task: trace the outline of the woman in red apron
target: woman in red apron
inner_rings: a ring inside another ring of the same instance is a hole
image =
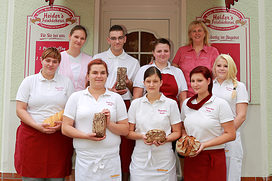
[[[42,54],[41,60],[42,68],[39,73],[25,78],[19,87],[16,98],[16,112],[21,121],[21,124],[17,130],[15,152],[15,168],[18,174],[22,176],[24,181],[36,180],[47,181],[64,181],[64,177],[71,174],[72,164],[72,154],[73,152],[72,139],[62,135],[60,130],[61,126],[61,122],[58,120],[52,128],[49,124],[42,122],[47,118],[64,109],[67,100],[74,90],[72,82],[67,78],[56,73],[56,71],[60,63],[61,58],[60,54],[56,48],[47,48]]]

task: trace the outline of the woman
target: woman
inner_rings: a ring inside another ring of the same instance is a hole
[[[231,108],[232,112],[234,116],[234,124],[236,131],[236,137],[235,141],[230,142],[226,143],[226,147],[225,149],[226,153],[227,173],[227,177],[228,181],[240,181],[241,177],[242,161],[243,156],[243,152],[240,135],[240,126],[242,125],[246,118],[247,109],[248,105],[248,94],[245,85],[237,80],[236,76],[237,74],[237,69],[235,63],[230,55],[222,54],[216,58],[213,68],[213,72],[215,77],[213,90],[213,94],[217,96],[226,100],[229,104]]]
[[[192,69],[198,66],[205,66],[211,70],[213,66],[213,64],[216,58],[219,54],[216,48],[210,46],[209,41],[209,36],[210,36],[207,28],[203,22],[199,21],[194,21],[189,24],[188,33],[188,39],[189,41],[187,45],[179,48],[172,62],[173,65],[180,68],[183,72],[188,86],[188,91],[187,96],[190,97],[194,95],[194,92],[190,85],[190,79],[189,75]]]
[[[56,126],[48,128],[49,124],[42,123],[45,119],[64,109],[67,100],[74,90],[72,83],[69,79],[61,75],[57,75],[56,71],[61,61],[61,56],[56,48],[47,48],[42,54],[41,60],[42,66],[40,73],[26,77],[21,84],[18,90],[16,98],[16,112],[21,121],[21,125],[17,129],[15,153],[15,167],[18,174],[22,175],[23,181],[28,181],[40,178],[39,181],[64,181],[64,177],[71,174],[72,164],[71,158],[73,152],[72,141],[73,140],[61,134],[60,130],[61,126],[61,122],[57,122]]]
[[[121,169],[119,151],[120,140],[120,135],[126,136],[129,130],[128,126],[127,113],[126,108],[121,96],[118,94],[110,91],[105,88],[105,84],[107,79],[108,73],[107,65],[100,59],[95,59],[88,64],[86,77],[88,81],[85,90],[79,91],[71,95],[66,105],[64,112],[64,119],[62,129],[63,134],[73,138],[73,142],[76,153],[75,175],[76,181],[84,181],[89,180],[96,181],[101,180],[105,181],[110,180],[121,180]],[[92,133],[92,129],[94,114],[101,112],[105,114],[107,118],[106,129],[106,137],[98,138],[95,133]]]
[[[161,71],[162,77],[163,82],[161,87],[160,88],[160,92],[162,92],[165,96],[174,100],[181,106],[183,101],[186,99],[187,93],[187,85],[182,71],[179,69],[171,65],[169,61],[170,57],[170,51],[171,47],[169,41],[163,38],[160,38],[155,41],[153,46],[153,50],[152,52],[155,59],[154,63],[151,65],[146,65],[142,67],[141,67],[136,76],[133,85],[134,89],[133,90],[133,97],[135,98],[142,97],[144,93],[144,85],[143,81],[144,73],[149,67],[154,66],[158,68]]]
[[[152,66],[147,69],[144,74],[144,84],[147,91],[146,95],[133,101],[128,112],[129,116],[129,133],[128,138],[131,139],[136,140],[136,144],[132,156],[132,160],[130,165],[131,181],[174,181],[177,179],[176,172],[176,164],[175,166],[176,159],[171,144],[171,142],[178,139],[181,135],[181,127],[179,110],[177,104],[174,100],[165,97],[160,91],[160,88],[163,84],[161,72],[156,67]],[[166,134],[166,140],[163,142],[154,141],[150,143],[147,142],[145,134],[152,129],[156,129],[163,130]]]
[[[69,36],[69,49],[66,51],[61,52],[62,61],[59,67],[59,71],[58,73],[66,76],[70,78],[70,79],[73,83],[75,90],[76,91],[83,90],[85,87],[85,76],[87,71],[87,67],[88,63],[92,60],[92,57],[82,52],[81,51],[81,47],[82,48],[86,41],[87,36],[87,32],[85,28],[81,25],[77,25],[71,29]]]
[[[225,147],[224,143],[235,139],[235,131],[232,112],[227,102],[222,99],[212,95],[212,89],[213,85],[211,72],[207,67],[199,66],[190,71],[191,88],[192,87],[196,94],[189,99],[186,99],[183,104],[181,117],[183,121],[184,125],[182,132],[182,136],[187,136],[185,135],[193,136],[201,142],[200,147],[193,157],[185,157],[184,164],[184,180],[189,181],[194,181],[198,180],[207,181],[226,181],[226,163],[224,147]]]

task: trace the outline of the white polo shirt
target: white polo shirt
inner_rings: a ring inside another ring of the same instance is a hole
[[[125,105],[122,97],[118,94],[108,90],[96,100],[90,93],[87,87],[85,90],[79,91],[72,94],[67,102],[66,107],[65,105],[64,115],[74,120],[75,124],[74,123],[75,128],[85,133],[92,133],[92,127],[94,115],[96,113],[102,112],[103,109],[110,109],[110,121],[117,122],[122,120],[127,119],[127,113]],[[113,133],[106,128],[106,138],[101,141],[93,141],[91,140],[74,138],[73,143],[75,148],[81,150],[87,150],[94,153],[100,153],[113,152],[114,150],[119,151],[120,136]]]
[[[121,55],[117,56],[116,56],[112,53],[110,49],[109,49],[106,51],[101,53],[94,56],[93,59],[95,59],[99,58],[106,62],[107,66],[108,66],[109,76],[108,76],[106,84],[105,83],[106,88],[112,88],[114,85],[116,81],[117,77],[117,68],[120,67],[126,67],[127,69],[127,73],[128,79],[129,79],[133,82],[138,71],[140,67],[138,60],[129,55],[123,50],[123,52]],[[132,94],[128,89],[128,92],[126,94],[122,95],[122,98],[125,100],[131,100],[132,98]]]
[[[178,67],[171,66],[170,62],[169,61],[167,67],[163,68],[161,71],[162,74],[169,74],[174,76],[178,86],[178,94],[183,91],[187,91],[188,89],[186,81],[183,73],[181,69],[177,68]],[[152,66],[154,66],[158,68],[154,62],[153,64],[149,65],[142,66],[138,72],[136,76],[134,81],[133,86],[134,87],[144,88],[145,90],[144,83],[144,74],[147,69]]]
[[[168,136],[171,132],[171,125],[177,124],[177,123],[181,122],[179,109],[177,104],[175,100],[165,97],[162,93],[160,99],[156,101],[152,104],[147,99],[146,95],[137,99],[133,100],[128,112],[129,122],[130,123],[136,124],[135,128],[135,132],[141,133],[142,134],[146,134],[146,132],[152,129],[157,129],[164,130]]]
[[[190,108],[186,105],[189,99],[189,98],[184,101],[182,106],[181,115],[181,119],[183,120],[186,131],[189,136],[193,136],[202,143],[210,140],[223,134],[223,128],[220,124],[232,121],[234,118],[231,109],[227,102],[223,99],[219,98],[215,96],[212,96],[199,110],[195,110]],[[220,149],[226,146],[222,144],[216,146],[205,148],[205,150]],[[195,98],[192,102],[192,104],[197,104]]]
[[[40,71],[40,73],[26,77],[22,82],[18,90],[16,98],[17,101],[21,101],[27,103],[27,111],[37,123],[42,123],[45,119],[54,114],[64,109],[66,102],[70,96],[74,91],[73,85],[70,79],[64,76],[60,75],[56,73],[52,80],[48,80],[44,78]]]
[[[226,80],[220,85],[218,81],[215,79],[213,82],[213,86],[212,93],[218,97],[219,97],[227,101],[229,104],[231,108],[233,115],[236,116],[236,104],[241,103],[248,103],[248,94],[245,85],[241,82],[237,82],[237,86],[236,90],[237,94],[235,98],[233,100],[231,96],[232,94],[233,88],[233,86],[234,88],[232,80]]]

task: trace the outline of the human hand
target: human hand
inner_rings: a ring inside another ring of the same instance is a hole
[[[106,117],[107,126],[111,123],[110,120],[110,113],[109,109],[103,109],[102,112]]]
[[[109,89],[109,90],[117,93],[121,95],[125,94],[125,92],[126,94],[128,90],[126,89],[118,90],[115,88],[117,84],[117,81],[111,89]]]
[[[106,138],[106,134],[104,137],[96,137],[96,133],[89,133],[86,135],[86,139],[88,139],[94,141],[100,141],[105,139]]]
[[[167,141],[167,136],[166,138],[163,142],[157,141],[153,141],[153,145],[154,144],[157,146],[164,145]]]
[[[52,134],[56,132],[56,131],[60,129],[60,125],[58,126],[52,127],[48,127],[51,125],[47,123],[40,123],[42,124],[37,123],[36,128],[38,130],[43,133],[48,134]]]
[[[145,144],[150,145],[154,144],[152,143],[154,142],[147,142],[147,138],[146,135],[143,135],[142,137]]]

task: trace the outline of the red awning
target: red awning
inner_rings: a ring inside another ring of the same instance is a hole
[[[230,6],[233,5],[234,5],[235,1],[238,2],[238,0],[225,0],[226,8],[229,9],[230,9]]]

